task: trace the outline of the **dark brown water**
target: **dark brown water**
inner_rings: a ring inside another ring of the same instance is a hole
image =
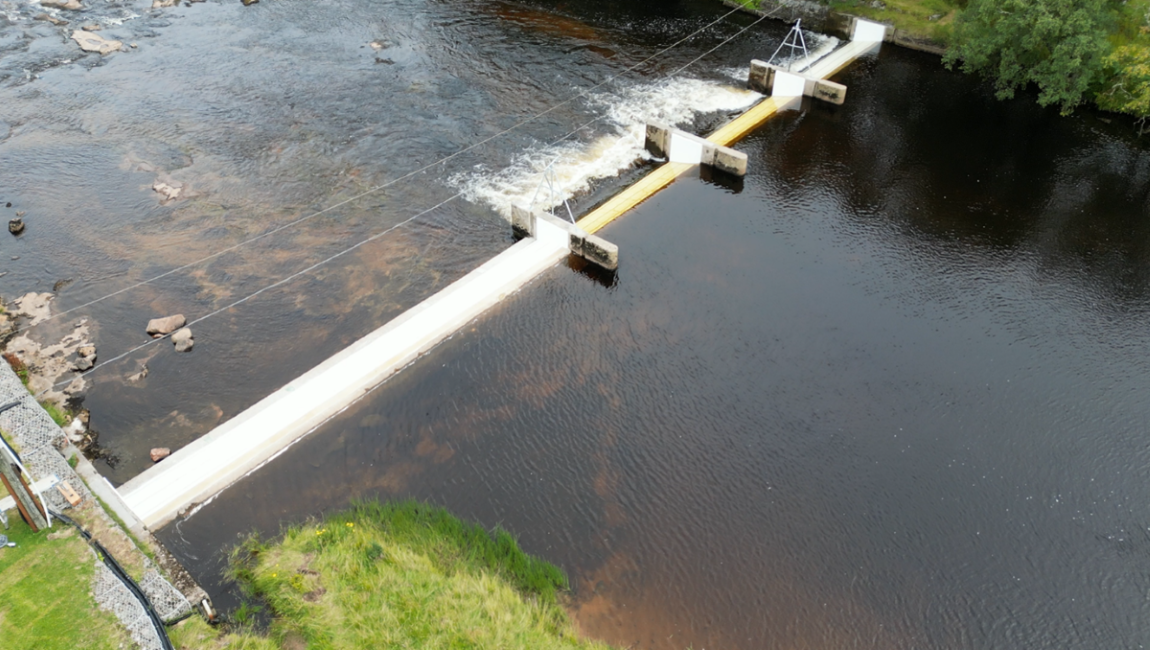
[[[634,648],[1082,648],[1141,648],[1150,637],[1150,473],[1146,433],[1150,420],[1150,223],[1147,219],[1150,155],[1123,123],[1042,111],[1028,98],[998,103],[976,81],[939,69],[937,59],[890,48],[839,76],[850,89],[844,107],[812,106],[780,117],[743,143],[752,171],[739,185],[685,177],[602,233],[623,251],[620,274],[611,280],[561,265],[191,517],[159,533],[225,608],[235,601],[218,578],[222,555],[238,534],[320,514],[360,497],[416,497],[442,504],[464,517],[515,531],[527,549],[563,566],[573,576],[573,610],[586,633]],[[125,450],[164,439],[150,423],[170,409],[207,409],[217,394],[232,400],[224,418],[425,293],[506,244],[505,228],[481,201],[397,244],[396,255],[415,245],[427,268],[392,270],[415,287],[400,300],[373,266],[350,289],[347,279],[378,258],[368,255],[264,305],[236,311],[232,330],[189,358],[156,358],[147,399],[92,391],[97,417],[125,419],[108,437]],[[465,15],[459,32],[427,18],[419,37],[480,53],[453,70],[494,69],[482,100],[454,103],[475,81],[446,88],[427,103],[451,128],[412,135],[422,141],[442,137],[442,153],[469,131],[494,132],[522,103],[563,97],[572,73],[594,80],[722,13],[711,4],[632,8],[585,3],[563,5],[554,21],[544,8],[412,3],[415,16]],[[494,170],[598,113],[590,105],[546,125],[532,142],[509,144],[452,169],[466,178],[475,163]],[[718,80],[720,69],[772,49],[783,29],[771,25],[712,61],[696,78]],[[453,191],[431,182],[355,213],[367,223]],[[366,117],[363,83],[307,96],[319,106]],[[285,264],[358,235],[333,219],[329,228],[344,235],[283,245]],[[315,177],[251,173],[249,180],[294,178],[307,190],[284,206],[328,198],[321,165]],[[398,159],[385,148],[362,155],[371,178],[386,178]],[[165,242],[173,222],[167,208],[150,208],[137,218]],[[190,32],[211,43],[212,18],[160,29],[159,41]],[[155,292],[154,301],[203,293],[203,278]],[[308,13],[294,2],[264,3],[280,15],[279,30]],[[336,161],[352,154],[334,122],[323,147]],[[107,253],[102,265],[137,268],[149,254]],[[341,65],[300,71],[318,89]],[[377,38],[322,13],[355,43]],[[290,110],[262,125],[271,133],[290,133]],[[555,88],[542,96],[521,92],[524,78]],[[19,127],[0,149],[5,171],[20,135]],[[722,39],[717,37],[677,56],[684,63]],[[435,75],[436,66],[419,59],[405,73]],[[221,288],[247,276],[221,272],[210,279]],[[268,39],[267,27],[244,26],[246,39]],[[29,93],[46,78],[2,91]],[[199,233],[192,217],[174,232]],[[210,5],[233,20],[238,8]],[[116,69],[114,59],[89,74]]]
[[[740,187],[684,178],[602,233],[622,248],[621,272],[610,286],[564,266],[554,270],[191,518],[161,534],[211,584],[223,549],[241,532],[321,513],[360,497],[417,497],[447,506],[463,516],[516,531],[528,549],[561,564],[574,577],[574,610],[584,631],[624,646],[657,648],[1138,648],[1150,635],[1150,471],[1147,467],[1148,381],[1147,184],[1150,161],[1141,143],[1088,115],[1063,120],[1024,101],[997,103],[973,81],[940,70],[931,58],[890,49],[841,76],[851,95],[844,108],[814,106],[781,117],[744,143],[752,171]]]

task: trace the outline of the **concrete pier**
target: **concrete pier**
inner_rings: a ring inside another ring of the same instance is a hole
[[[514,205],[512,209],[512,227],[516,235],[527,237],[536,237],[539,231],[541,221],[566,232],[568,237],[568,246],[570,253],[587,260],[609,271],[618,270],[618,246],[601,238],[586,232],[576,224],[565,221],[543,211],[531,211]]]
[[[667,158],[671,162],[703,165],[737,176],[745,176],[747,169],[747,156],[743,153],[680,130],[657,124],[648,124],[646,128],[645,147],[651,154],[657,157]]]

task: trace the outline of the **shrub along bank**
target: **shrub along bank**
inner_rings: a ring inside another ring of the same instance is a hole
[[[365,503],[321,521],[291,528],[272,544],[251,537],[231,555],[231,575],[252,599],[266,606],[272,622],[264,634],[242,625],[252,608],[244,606],[230,630],[220,633],[194,618],[176,627],[171,635],[176,646],[185,650],[224,649],[322,648],[331,650],[400,647],[405,648],[608,649],[600,643],[579,639],[560,601],[568,582],[558,567],[525,554],[506,530],[489,533],[477,525],[462,522],[441,509],[414,502]]]
[[[1013,97],[1016,91],[1029,87],[1036,88],[1041,106],[1056,106],[1066,115],[1085,102],[1091,102],[1106,110],[1125,113],[1139,118],[1139,128],[1144,130],[1150,118],[1150,0],[817,0],[832,10],[885,22],[907,34],[935,41],[947,48],[944,64],[987,78],[1001,99]],[[777,0],[738,0],[750,7],[767,9]]]

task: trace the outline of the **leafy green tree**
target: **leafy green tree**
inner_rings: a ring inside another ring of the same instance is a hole
[[[1063,114],[1068,114],[1082,102],[1083,95],[1099,77],[1109,47],[1106,38],[1114,16],[1107,0],[970,0],[968,7],[958,16],[953,33],[954,41],[944,60],[949,68],[959,61],[964,72],[982,74],[993,80],[999,99],[1011,98],[1018,89],[1034,82],[1040,91],[1038,100],[1041,105],[1060,105]]]
[[[1139,128],[1141,133],[1147,132],[1147,121],[1150,116],[1150,49],[1143,45],[1126,45],[1115,50],[1105,58],[1103,64],[1109,79],[1095,99],[1101,108],[1112,111],[1128,113],[1139,117]]]

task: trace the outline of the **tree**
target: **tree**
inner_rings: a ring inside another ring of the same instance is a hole
[[[972,0],[955,23],[953,44],[943,60],[949,68],[960,60],[963,72],[983,74],[993,80],[999,99],[1012,98],[1016,90],[1032,83],[1038,85],[1040,105],[1059,105],[1063,114],[1068,114],[1082,102],[1083,95],[1099,77],[1108,48],[1107,37],[1108,29],[1114,18],[1106,0]]]
[[[1118,48],[1104,59],[1103,64],[1109,79],[1095,99],[1100,107],[1106,110],[1129,113],[1138,117],[1139,133],[1145,133],[1148,129],[1147,121],[1150,117],[1150,48],[1138,45],[1128,45]]]

